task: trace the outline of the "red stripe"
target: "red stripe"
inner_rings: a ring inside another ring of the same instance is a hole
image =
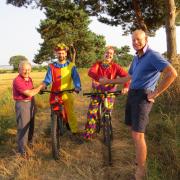
[[[61,68],[58,68],[53,65],[54,64],[50,64],[50,66],[52,74],[52,86],[51,90],[54,91],[60,91],[61,89],[61,82],[62,84],[61,79]],[[56,95],[52,94],[50,96],[50,103],[54,101],[55,100],[55,96]],[[60,94],[59,97],[60,101],[62,101],[62,97]]]

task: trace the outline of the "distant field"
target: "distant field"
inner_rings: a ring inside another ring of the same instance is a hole
[[[4,91],[6,88],[11,87],[12,87],[12,82],[14,78],[19,74],[17,73],[3,73],[5,74],[1,74],[0,77],[0,92]],[[32,78],[35,83],[38,83],[42,81],[44,77],[45,73],[46,72],[32,72],[31,75]]]
[[[0,74],[0,96],[7,88],[11,88],[12,86],[12,82],[14,78],[19,74],[17,73],[3,73],[5,74]],[[31,72],[31,76],[33,80],[34,84],[35,85],[36,85],[41,82],[44,78],[46,73],[46,71],[42,72]],[[87,73],[87,69],[79,69],[79,72],[82,80],[83,86],[86,87],[86,85],[90,79],[88,77],[86,71]]]

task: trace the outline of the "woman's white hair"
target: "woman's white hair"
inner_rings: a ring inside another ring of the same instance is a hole
[[[27,64],[31,66],[31,64],[28,60],[24,60],[20,62],[18,67],[19,67],[20,70],[24,65],[28,65]]]

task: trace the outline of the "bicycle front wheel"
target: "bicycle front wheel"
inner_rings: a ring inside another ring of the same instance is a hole
[[[99,133],[100,133],[101,127],[101,122],[102,116],[101,118],[102,114],[102,103],[100,103],[99,108],[97,113],[96,122],[96,132]]]
[[[111,147],[112,133],[111,118],[110,114],[108,113],[106,114],[104,114],[103,119],[103,131],[104,143],[107,147],[107,150],[108,162],[110,166],[112,163],[112,158]]]
[[[54,159],[57,160],[60,158],[59,149],[60,151],[60,131],[59,124],[60,120],[59,122],[60,118],[59,115],[55,114],[57,113],[52,113],[51,116],[51,131],[52,147],[52,154]]]

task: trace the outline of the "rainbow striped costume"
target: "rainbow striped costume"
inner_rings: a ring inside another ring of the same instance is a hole
[[[67,60],[65,64],[60,64],[57,62],[55,62],[49,65],[44,81],[43,81],[46,85],[47,86],[50,84],[52,84],[51,90],[54,91],[59,91],[71,89],[74,87],[80,90],[81,90],[81,84],[79,75],[76,68],[75,64]],[[73,105],[74,99],[72,94],[70,93],[65,93],[59,97],[62,98],[67,116],[68,120],[72,133],[76,133],[77,131],[77,120],[74,111]],[[55,96],[52,94],[50,96],[50,105],[54,100]]]
[[[123,77],[127,76],[127,72],[119,65],[113,62],[112,62],[109,64],[105,64],[104,62],[100,61],[93,64],[93,65],[89,70],[88,74],[92,79],[92,86],[93,92],[106,92],[104,91],[112,92],[116,90],[116,85],[108,84],[103,86],[98,83],[99,79],[105,77],[109,79],[114,79],[119,76],[119,77]],[[96,123],[97,115],[100,103],[100,102],[104,100],[103,97],[96,96],[98,97],[93,97],[91,98],[88,110],[87,117],[87,122],[85,125],[85,133],[83,134],[84,138],[89,139],[93,138],[95,137],[96,127]],[[110,112],[113,110],[114,100],[115,102],[115,97],[111,96],[107,98],[108,104],[108,108]],[[125,83],[124,86],[128,88],[129,87],[129,83]]]

